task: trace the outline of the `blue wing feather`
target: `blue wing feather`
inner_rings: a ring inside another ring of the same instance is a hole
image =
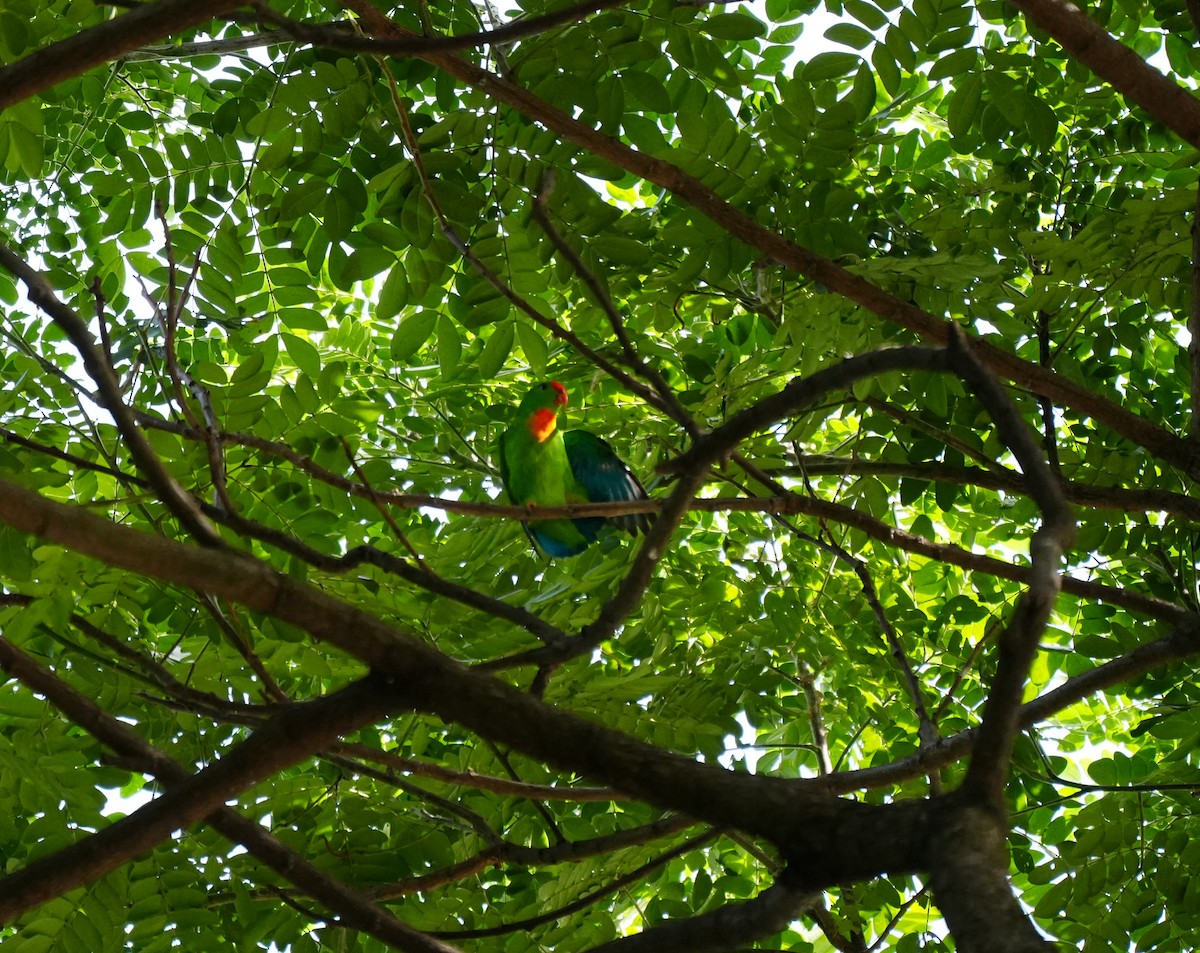
[[[614,502],[647,499],[647,494],[638,480],[607,442],[587,431],[574,430],[564,433],[563,437],[569,463],[576,481],[584,490],[589,502]],[[648,530],[651,522],[651,514],[632,514],[608,518],[598,517],[574,520],[581,532],[593,539],[605,521],[634,534]]]

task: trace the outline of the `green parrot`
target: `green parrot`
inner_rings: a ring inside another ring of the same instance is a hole
[[[529,391],[514,412],[510,424],[500,435],[497,454],[503,487],[514,505],[558,506],[571,503],[637,500],[648,498],[642,485],[606,442],[585,430],[562,432],[558,429],[558,412],[568,402],[566,387],[557,381],[539,384]],[[611,524],[634,534],[648,530],[651,521],[649,513],[624,516],[542,520],[523,524],[533,543],[549,557],[576,556],[595,540],[604,524]]]

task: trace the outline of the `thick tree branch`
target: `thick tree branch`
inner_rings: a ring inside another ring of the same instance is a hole
[[[781,932],[793,920],[819,900],[818,894],[795,890],[783,882],[776,883],[750,900],[728,904],[710,912],[687,919],[673,920],[593,948],[592,953],[721,953],[742,949],[755,940]]]
[[[930,884],[936,901],[955,939],[957,949],[963,953],[1054,953],[1059,947],[1043,938],[1014,897],[1007,875],[1008,863],[1004,824],[990,809],[953,799],[932,832]]]
[[[945,345],[952,324],[902,300],[830,260],[788,240],[754,220],[665,158],[653,158],[584,124],[517,85],[453,54],[422,54],[423,58],[474,88],[511,107],[596,156],[661,187],[690,204],[734,236],[774,260],[858,304],[887,321],[911,331],[933,345]],[[1099,422],[1194,476],[1200,475],[1200,448],[1075,382],[984,341],[972,340],[972,347],[980,361],[994,373]],[[361,15],[369,30],[381,36],[411,36],[364,0],[342,0]]]
[[[975,360],[965,337],[959,337],[950,348],[953,365],[987,409],[1000,436],[1020,464],[1031,493],[1042,512],[1043,523],[1031,539],[1028,589],[1019,601],[1009,624],[999,638],[999,661],[984,708],[979,734],[962,790],[965,796],[1003,813],[1003,787],[1012,745],[1019,727],[1019,709],[1029,670],[1037,651],[1038,643],[1061,587],[1060,564],[1074,537],[1075,525],[1071,511],[1034,436],[990,373]]]
[[[889,372],[908,371],[944,371],[948,367],[944,350],[918,346],[907,346],[877,350],[852,357],[807,376],[794,379],[782,389],[734,415],[724,424],[696,440],[689,450],[659,467],[659,473],[674,474],[691,471],[700,466],[706,466],[729,454],[747,437],[797,413],[831,392],[846,388],[861,380]]]
[[[588,0],[541,15],[513,20],[493,29],[471,34],[423,37],[415,35],[384,39],[372,38],[332,25],[306,23],[287,18],[273,12],[260,1],[253,4],[261,22],[272,25],[295,41],[320,47],[374,55],[403,57],[431,53],[444,54],[486,45],[500,45],[540,34],[584,19],[591,14],[622,5],[629,0]]]
[[[270,761],[259,770],[264,777],[283,765],[278,758],[306,754],[303,747],[314,742],[314,735],[348,728],[381,711],[378,686],[357,686],[323,700],[299,705],[277,717],[271,726],[195,776],[177,762],[145,742],[132,728],[108,715],[90,699],[77,692],[4,639],[0,638],[0,668],[49,700],[64,715],[124,759],[130,759],[168,786],[166,793],[107,828],[49,856],[43,857],[0,881],[0,923],[41,902],[95,878],[148,850],[172,832],[202,819],[311,896],[330,906],[342,921],[410,953],[454,953],[455,948],[413,930],[374,903],[320,871],[257,824],[221,805],[237,793],[239,784],[232,775],[216,785],[210,779],[217,774],[233,775],[228,766],[252,755],[242,771],[259,759]]]
[[[245,0],[159,0],[139,5],[113,19],[81,31],[66,39],[42,48],[16,62],[0,68],[0,111],[57,84],[138,48],[223,16],[244,5]]]
[[[426,644],[291,577],[281,574],[241,553],[190,546],[118,525],[78,508],[57,503],[0,480],[0,521],[120,568],[214,594],[267,613],[353,655],[393,681],[392,709],[409,707],[434,714],[557,767],[592,778],[646,801],[717,825],[737,827],[775,842],[799,870],[807,870],[814,887],[889,871],[910,872],[921,867],[928,807],[923,801],[874,806],[843,801],[822,794],[822,779],[785,779],[747,775],[675,755],[549,705],[501,681],[462,666]]]
[[[1013,6],[1022,11],[1032,22],[1052,36],[1064,49],[1130,100],[1143,108],[1164,126],[1195,147],[1200,149],[1200,101],[1187,89],[1165,76],[1134,51],[1117,40],[1069,0],[1012,0]]]
[[[1190,339],[1188,346],[1190,374],[1190,407],[1191,417],[1189,434],[1193,441],[1200,442],[1200,186],[1198,186],[1196,202],[1193,211],[1191,230],[1192,238],[1192,259],[1190,269],[1190,298],[1188,318],[1188,328]],[[1190,0],[1189,9],[1196,15]],[[1200,31],[1200,23],[1196,27]]]

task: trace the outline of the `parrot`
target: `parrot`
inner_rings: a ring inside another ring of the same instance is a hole
[[[497,455],[503,488],[513,505],[559,506],[571,503],[620,501],[648,499],[643,486],[607,442],[585,430],[559,431],[558,414],[568,401],[567,389],[558,381],[538,383],[528,392],[513,413],[510,424],[499,436]],[[651,514],[633,514],[624,516],[542,520],[522,523],[528,535],[538,549],[551,558],[580,555],[608,523],[636,535],[649,529]]]

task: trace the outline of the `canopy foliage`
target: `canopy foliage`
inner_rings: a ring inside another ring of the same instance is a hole
[[[1200,270],[1197,260],[1198,29],[1184,0],[1112,0],[1081,13],[1057,0],[768,0],[761,6],[653,0],[548,3],[166,0],[123,8],[83,0],[0,0],[0,362],[0,857],[0,937],[7,953],[193,950],[691,951],[714,950],[1185,950],[1200,932],[1198,605]],[[609,439],[649,487],[657,520],[645,541],[610,532],[574,560],[540,558],[500,495],[493,445],[528,386],[552,378],[570,389],[569,422]]]

